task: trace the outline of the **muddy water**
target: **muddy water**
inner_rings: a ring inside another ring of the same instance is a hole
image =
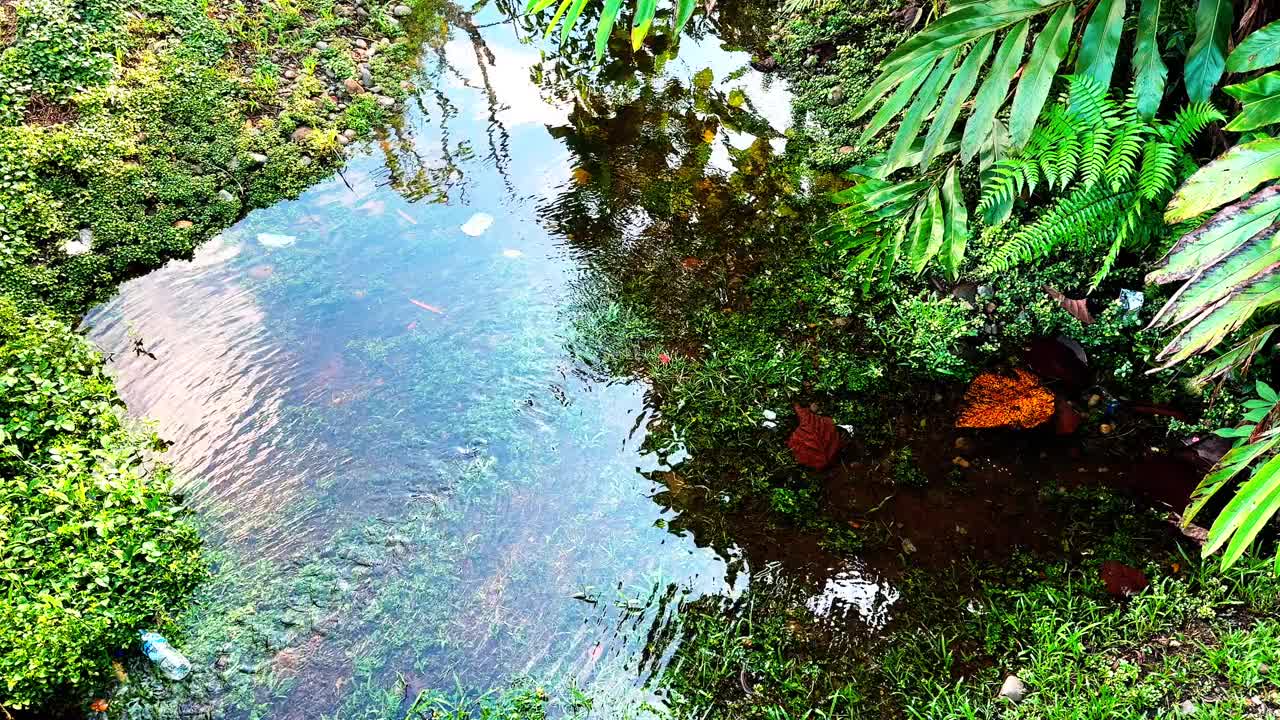
[[[728,174],[747,148],[779,148],[788,118],[788,97],[749,69],[747,53],[722,50],[714,38],[690,39],[658,72],[615,80],[589,103],[572,88],[579,79],[568,61],[540,61],[538,49],[521,41],[527,30],[490,10],[429,44],[415,96],[398,130],[357,153],[341,173],[292,201],[253,213],[196,254],[133,282],[85,320],[91,337],[108,353],[131,411],[155,420],[216,559],[213,577],[179,622],[197,673],[182,687],[158,683],[137,665],[127,695],[131,716],[300,717],[408,717],[417,702],[454,693],[470,697],[525,680],[551,688],[579,688],[594,698],[596,714],[615,717],[660,713],[664,702],[653,681],[675,650],[681,605],[709,595],[732,597],[746,590],[753,569],[732,547],[714,551],[667,529],[669,515],[650,499],[661,490],[650,478],[680,462],[680,453],[658,457],[641,449],[651,419],[642,380],[610,374],[591,349],[616,340],[620,309],[591,268],[623,261],[627,239],[651,232],[664,221],[636,208],[639,175],[660,172],[673,158],[702,178]],[[890,616],[896,593],[872,575],[850,567],[833,579],[811,608],[877,626]],[[699,124],[678,148],[643,132],[641,109]],[[616,196],[582,193],[592,177],[582,158],[614,158]]]

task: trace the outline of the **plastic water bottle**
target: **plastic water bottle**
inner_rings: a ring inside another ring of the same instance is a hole
[[[157,665],[165,676],[173,680],[180,680],[186,677],[191,671],[191,665],[188,659],[170,645],[164,637],[154,632],[142,632],[141,636],[143,652],[153,663]]]

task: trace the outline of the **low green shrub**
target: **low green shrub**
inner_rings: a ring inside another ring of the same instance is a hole
[[[139,628],[160,626],[204,574],[199,537],[170,493],[169,470],[151,456],[163,445],[155,434],[131,427],[99,354],[64,323],[46,316],[21,317],[9,300],[0,297],[0,590],[0,707],[23,708],[85,692],[110,676],[110,651],[132,644]]]

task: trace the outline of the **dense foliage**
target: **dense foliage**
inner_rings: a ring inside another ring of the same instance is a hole
[[[132,426],[97,353],[86,341],[70,332],[64,323],[45,317],[20,317],[10,302],[0,299],[0,582],[4,598],[0,605],[0,705],[19,708],[50,701],[69,688],[91,687],[109,674],[109,651],[132,643],[138,629],[162,623],[203,574],[199,538],[170,492],[168,470],[152,456],[162,445],[154,434]]]

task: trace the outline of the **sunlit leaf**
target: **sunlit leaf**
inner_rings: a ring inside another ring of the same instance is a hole
[[[1161,55],[1157,37],[1159,27],[1161,8],[1161,0],[1142,0],[1138,23],[1136,42],[1133,61],[1134,67],[1134,91],[1137,97],[1137,107],[1140,116],[1147,119],[1154,117],[1163,98],[1168,71]]]

